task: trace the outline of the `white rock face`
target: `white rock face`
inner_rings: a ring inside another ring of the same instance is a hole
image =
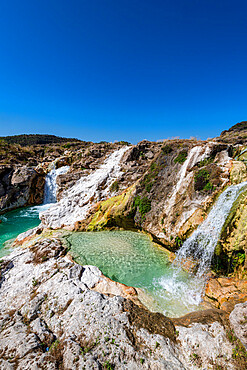
[[[214,369],[216,365],[224,367],[227,362],[227,369],[233,369],[237,368],[231,363],[232,357],[232,346],[227,339],[224,327],[219,322],[215,322],[210,325],[205,325],[198,323],[192,324],[191,327],[176,327],[179,332],[178,340],[181,341],[182,352],[187,362],[191,362],[191,369],[196,369],[200,368],[207,369]]]
[[[231,326],[234,331],[236,336],[238,337],[245,347],[247,350],[247,302],[243,302],[245,303],[236,304],[234,309],[231,313],[229,317],[229,319]]]
[[[136,309],[134,304],[128,306],[130,301],[118,296],[107,296],[95,291],[103,278],[100,270],[93,266],[81,266],[70,261],[64,254],[65,250],[58,239],[43,239],[30,248],[19,248],[3,259],[1,264],[0,297],[0,369],[31,369],[101,369],[105,367],[117,369],[167,369],[175,370],[204,368],[211,369],[212,362],[230,369],[235,369],[231,358],[232,346],[227,340],[224,328],[217,322],[210,325],[193,324],[191,328],[177,327],[179,341],[175,341],[175,330],[171,321],[159,314],[160,322],[157,329],[146,329],[143,321],[150,322],[156,314],[150,313],[142,308]],[[171,329],[173,337],[156,333],[162,325]],[[140,312],[140,318],[136,316]]]
[[[40,214],[40,218],[43,224],[46,226],[54,229],[59,228],[65,225],[72,225],[77,221],[83,220],[86,216],[91,206],[98,201],[106,198],[109,194],[109,189],[112,183],[121,175],[120,162],[123,155],[129,148],[127,147],[123,147],[111,154],[100,168],[95,171],[88,176],[77,181],[75,185],[71,187],[60,201],[46,211]]]

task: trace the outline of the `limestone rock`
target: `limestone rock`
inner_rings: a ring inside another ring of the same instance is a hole
[[[229,319],[231,326],[234,331],[235,334],[244,345],[247,350],[247,300],[246,302],[235,305],[235,306],[229,317]]]
[[[212,278],[207,282],[205,291],[206,299],[208,300],[216,307],[226,311],[231,312],[236,304],[241,302],[245,302],[247,299],[247,280],[245,280],[234,278]]]
[[[247,181],[247,171],[246,166],[243,162],[239,161],[232,161],[232,166],[230,172],[230,180],[232,184],[238,184],[242,182]]]
[[[83,368],[90,369],[98,369],[111,366],[117,369],[166,369],[173,370],[211,368],[211,363],[231,369],[238,369],[237,362],[231,357],[233,346],[228,340],[225,333],[223,314],[218,312],[205,313],[202,321],[192,315],[184,327],[179,319],[173,322],[168,318],[159,313],[151,313],[141,305],[137,305],[130,300],[119,295],[124,295],[129,298],[137,297],[134,289],[112,281],[104,277],[98,268],[91,266],[81,266],[72,262],[62,254],[54,254],[54,246],[59,247],[58,239],[51,236],[50,239],[36,241],[35,250],[46,248],[48,258],[37,263],[34,248],[16,248],[10,255],[3,258],[2,279],[0,291],[0,366],[4,369],[32,370],[42,368],[53,370],[62,368],[71,369]]]

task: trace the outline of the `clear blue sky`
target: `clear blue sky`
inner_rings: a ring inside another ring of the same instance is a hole
[[[235,123],[247,118],[247,0],[230,0],[137,0],[23,0],[1,0],[0,8],[0,136],[24,133],[50,133],[62,136],[76,137],[86,140],[125,140],[136,142],[144,139],[155,140],[177,136],[184,138],[194,136],[204,139],[215,136]]]

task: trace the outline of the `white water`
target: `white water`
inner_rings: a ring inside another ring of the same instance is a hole
[[[241,192],[247,186],[247,182],[236,185],[229,186],[219,197],[215,205],[214,205],[207,218],[197,229],[192,235],[192,236],[185,241],[177,254],[177,259],[181,260],[191,258],[194,260],[198,261],[198,265],[197,276],[199,277],[203,276],[210,266],[214,251],[220,237],[223,226],[235,200]]]
[[[179,300],[183,301],[184,305],[188,307],[200,304],[206,279],[206,275],[209,270],[214,252],[216,246],[220,237],[222,229],[227,217],[229,214],[234,202],[242,191],[247,188],[247,181],[240,184],[229,186],[219,197],[215,205],[214,205],[207,218],[187,240],[183,244],[177,253],[177,256],[174,262],[173,273],[171,276],[164,276],[155,282],[158,285],[163,287],[165,296],[170,295],[174,300]],[[183,264],[186,260],[197,261],[197,271],[195,275],[191,274],[191,281],[184,283],[179,276]]]
[[[57,176],[65,173],[68,172],[69,168],[69,166],[64,166],[57,169],[55,169],[55,165],[53,163],[53,167],[52,169],[46,176],[45,181],[44,196],[44,200],[43,204],[57,203],[55,202],[57,201],[56,194],[57,190],[57,186],[56,179],[57,181]]]
[[[165,205],[164,210],[167,216],[173,216],[171,209],[176,205],[176,202],[178,195],[183,193],[188,185],[193,176],[193,172],[188,172],[195,164],[207,157],[210,151],[208,147],[199,146],[195,146],[190,150],[186,159],[177,175],[178,180],[176,185],[171,195],[167,200],[167,202]],[[168,233],[170,233],[169,224],[166,226]],[[163,237],[165,235],[162,233],[160,233],[159,237]],[[195,211],[193,210],[195,209],[191,210],[191,214]]]
[[[107,198],[111,184],[121,175],[120,162],[123,155],[129,147],[123,147],[113,152],[98,169],[86,177],[84,177],[77,181],[76,184],[69,189],[65,197],[51,207],[46,211],[39,214],[43,224],[52,228],[59,228],[65,225],[72,225],[77,221],[83,220],[86,216],[93,203]]]

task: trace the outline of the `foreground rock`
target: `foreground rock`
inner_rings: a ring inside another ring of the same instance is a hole
[[[227,278],[215,278],[211,279],[207,282],[205,292],[207,302],[208,301],[216,307],[226,311],[231,312],[236,304],[246,302],[247,300],[247,280],[245,280],[234,278]]]
[[[217,368],[234,369],[241,368],[242,354],[237,361],[232,355],[236,346],[227,338],[228,323],[226,315],[220,312],[203,315],[199,313],[189,319],[172,321],[159,313],[152,313],[145,309],[138,301],[135,289],[113,282],[102,275],[98,268],[91,266],[81,266],[72,262],[66,254],[66,249],[60,240],[54,236],[39,241],[27,248],[18,248],[10,255],[1,261],[0,294],[0,369],[127,369],[212,369]],[[233,310],[232,317],[233,327],[235,314]]]

